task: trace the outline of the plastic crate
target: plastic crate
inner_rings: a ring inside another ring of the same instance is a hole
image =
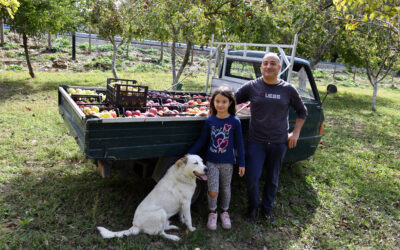
[[[106,96],[108,101],[114,105],[119,107],[128,106],[141,107],[146,106],[148,90],[148,86],[134,85],[138,82],[135,80],[121,79],[117,79],[107,78],[107,85]]]

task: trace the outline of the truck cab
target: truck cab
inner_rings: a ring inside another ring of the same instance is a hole
[[[304,160],[313,155],[322,137],[324,115],[319,94],[310,65],[308,61],[297,57],[287,56],[283,53],[277,55],[281,57],[282,70],[279,78],[289,82],[296,87],[308,111],[308,115],[305,123],[303,127],[296,147],[287,151],[284,161],[286,163],[294,162]],[[211,91],[221,85],[226,85],[230,87],[235,91],[248,81],[262,76],[260,70],[262,58],[268,52],[262,51],[229,50],[220,53],[220,60],[215,62],[215,72],[212,74],[210,87]],[[290,107],[289,114],[289,133],[293,130],[296,118],[296,112]],[[241,118],[244,128],[248,126],[249,119]]]

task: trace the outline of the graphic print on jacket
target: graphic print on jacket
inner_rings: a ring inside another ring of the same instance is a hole
[[[213,125],[211,128],[211,146],[209,150],[214,153],[225,153],[229,143],[229,132],[233,125],[229,124],[224,124],[224,126],[220,128],[216,129]]]

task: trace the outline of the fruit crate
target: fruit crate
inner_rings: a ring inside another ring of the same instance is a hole
[[[109,102],[114,105],[118,107],[128,106],[141,107],[146,106],[148,90],[148,86],[144,86],[136,85],[137,81],[135,80],[122,79],[118,79],[108,78],[107,80],[107,84],[106,97]]]

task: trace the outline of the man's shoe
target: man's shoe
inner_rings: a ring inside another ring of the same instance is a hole
[[[256,218],[257,217],[258,209],[256,208],[248,208],[248,209],[245,215],[244,216],[244,220],[248,222],[253,222]]]
[[[266,219],[270,224],[273,224],[274,223],[274,219],[272,213],[273,212],[269,210],[269,211],[263,208],[261,208],[260,211],[260,216],[262,219]]]

